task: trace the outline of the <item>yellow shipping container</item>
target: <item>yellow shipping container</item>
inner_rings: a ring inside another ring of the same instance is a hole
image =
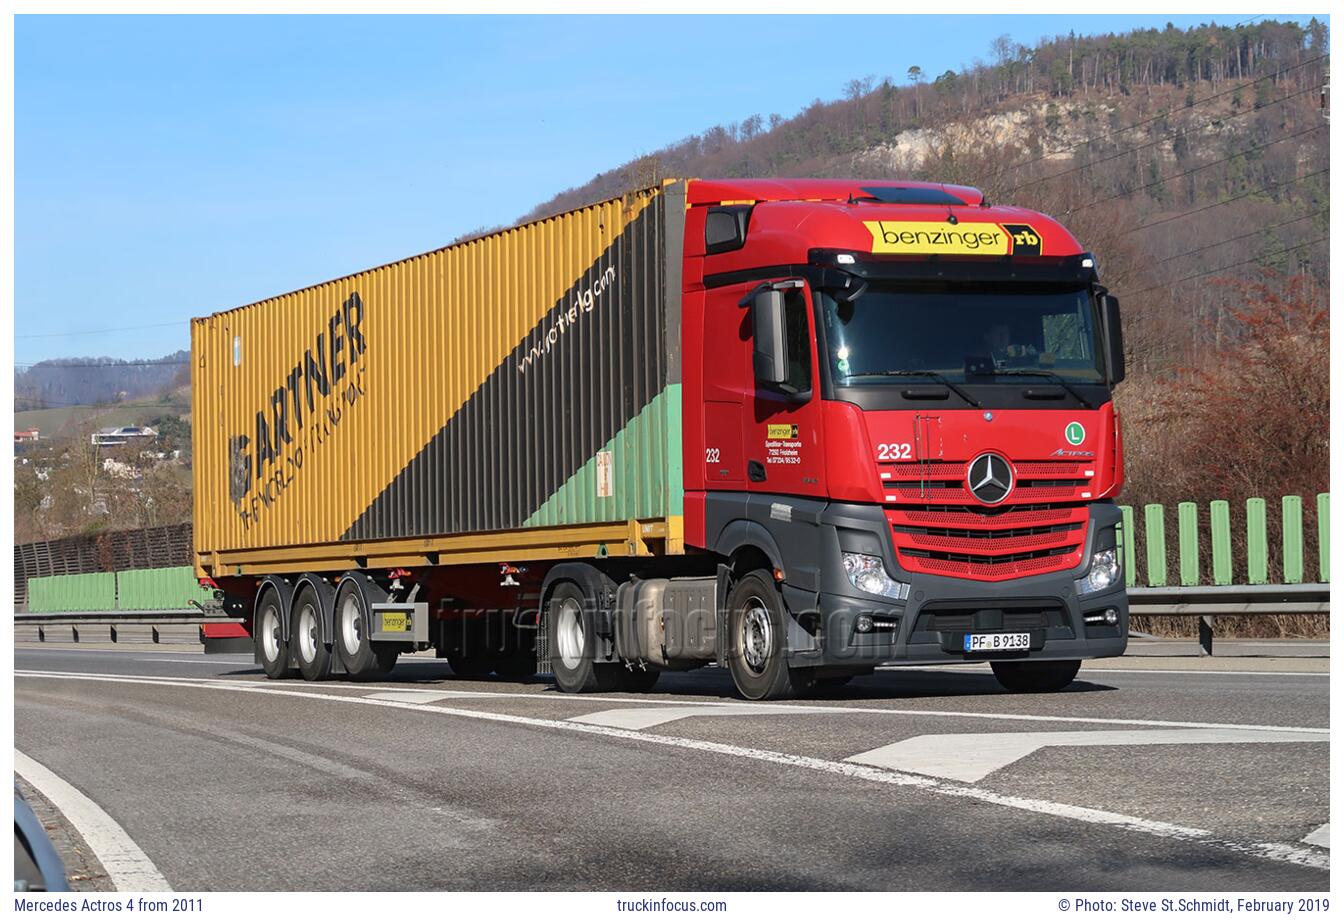
[[[685,185],[676,183],[510,229],[192,321],[194,529],[198,571],[210,575],[343,567],[373,555],[384,561],[419,554],[413,561],[437,561],[437,554],[490,544],[490,539],[447,540],[455,534],[516,534],[490,538],[502,545],[534,546],[532,555],[609,536],[672,538],[681,512],[680,386],[668,373],[679,345],[676,278],[666,264],[680,257]]]

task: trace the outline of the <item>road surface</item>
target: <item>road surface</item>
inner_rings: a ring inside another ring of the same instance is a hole
[[[545,682],[465,681],[433,658],[405,658],[382,683],[266,681],[247,655],[203,655],[189,648],[16,648],[15,748],[79,790],[113,819],[175,890],[287,890],[560,889],[637,891],[710,890],[1027,890],[1316,891],[1328,888],[1328,658],[1213,659],[1147,657],[1090,663],[1069,691],[1049,696],[1005,693],[985,667],[883,670],[821,697],[782,704],[744,704],[718,668],[664,677],[653,693],[574,696],[558,693]]]

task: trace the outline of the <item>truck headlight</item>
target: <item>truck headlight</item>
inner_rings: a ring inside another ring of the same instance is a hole
[[[1094,554],[1088,574],[1074,583],[1078,595],[1092,594],[1112,587],[1121,579],[1121,567],[1116,548],[1108,548]]]
[[[910,584],[893,580],[887,573],[882,559],[876,556],[858,553],[842,552],[842,563],[849,580],[854,587],[863,592],[902,601],[908,597]]]

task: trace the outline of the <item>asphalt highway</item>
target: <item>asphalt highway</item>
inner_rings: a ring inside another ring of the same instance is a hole
[[[776,890],[1317,891],[1329,888],[1328,658],[1213,659],[1144,657],[1089,663],[1069,691],[1046,695],[1006,693],[984,667],[885,670],[814,698],[779,704],[744,704],[718,669],[666,676],[651,694],[564,695],[540,678],[525,682],[463,680],[434,658],[406,658],[380,683],[267,681],[248,655],[203,655],[191,649],[48,647],[15,650],[15,748],[77,789],[115,821],[175,890]]]

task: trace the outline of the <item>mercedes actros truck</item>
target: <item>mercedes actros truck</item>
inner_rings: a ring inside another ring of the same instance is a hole
[[[1100,282],[1097,258],[1049,216],[990,203],[972,187],[898,181],[682,179],[192,321],[196,569],[250,634],[257,659],[270,677],[373,679],[387,672],[402,653],[432,649],[463,676],[515,678],[545,671],[565,691],[650,689],[663,671],[726,666],[744,698],[777,699],[844,682],[884,664],[987,661],[1007,689],[1056,690],[1073,680],[1083,659],[1123,654],[1129,617],[1117,546],[1123,446],[1111,389],[1125,376],[1119,304]]]

